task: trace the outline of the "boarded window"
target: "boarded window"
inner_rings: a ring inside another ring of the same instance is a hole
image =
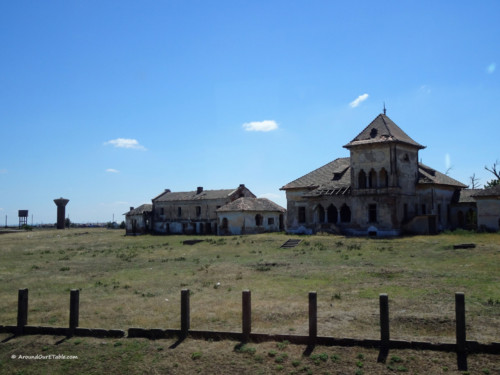
[[[301,223],[305,223],[306,221],[306,212],[305,207],[299,207],[298,210],[298,222]]]

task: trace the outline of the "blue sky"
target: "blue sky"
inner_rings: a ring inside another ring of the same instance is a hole
[[[417,142],[428,147],[419,153],[424,163],[443,172],[451,167],[450,175],[467,185],[473,172],[484,184],[494,176],[483,169],[499,160],[500,84],[500,2],[496,1],[221,1],[3,1],[0,5],[0,224],[16,225],[18,209],[28,209],[35,224],[56,222],[55,197],[69,198],[67,213],[73,222],[120,221],[129,207],[147,203],[167,187],[173,191],[231,188],[243,183],[258,196],[265,196],[286,207],[283,185],[336,158],[348,156],[345,146],[387,106],[387,115]]]

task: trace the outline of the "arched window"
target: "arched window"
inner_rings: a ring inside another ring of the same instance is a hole
[[[384,169],[386,168],[382,168],[379,174],[379,186],[382,187],[388,187],[388,175],[386,170]]]
[[[346,223],[351,221],[351,211],[349,207],[345,204],[341,207],[340,212],[340,218],[341,222],[346,222]]]
[[[255,216],[255,220],[256,226],[262,226],[263,220],[263,219],[262,215],[258,214],[256,215]]]
[[[368,187],[371,188],[376,188],[377,186],[377,175],[374,169],[371,169],[370,173],[369,171],[368,182]]]
[[[327,210],[327,214],[328,218],[327,217],[328,223],[336,223],[338,218],[338,212],[336,208],[332,203],[328,208]]]
[[[325,211],[322,205],[321,204],[317,206],[318,222],[320,223],[324,223],[325,221]]]
[[[358,188],[361,189],[365,189],[367,186],[367,181],[366,174],[363,169],[359,172],[358,179]]]

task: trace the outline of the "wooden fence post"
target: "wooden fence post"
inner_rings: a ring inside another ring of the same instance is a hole
[[[464,293],[458,292],[455,295],[456,326],[456,341],[457,359],[458,371],[467,371],[468,366],[467,363],[466,331],[465,312],[465,298]]]
[[[70,310],[69,323],[69,327],[71,331],[78,327],[79,323],[79,290],[77,289],[72,289],[70,292]]]
[[[251,293],[248,289],[242,292],[242,324],[243,342],[247,342],[250,340],[251,326]]]
[[[188,289],[185,289],[181,290],[181,336],[185,338],[187,335],[190,328],[190,290]]]
[[[24,330],[24,326],[28,325],[27,324],[28,316],[28,288],[23,289],[18,289],[18,303],[17,326],[17,334],[22,335]]]
[[[317,334],[317,293],[315,292],[309,292],[309,345],[315,345]]]
[[[381,363],[385,363],[388,355],[389,349],[390,339],[389,316],[389,311],[388,294],[379,294],[380,314],[380,329],[381,335],[380,346],[380,350],[377,362]]]

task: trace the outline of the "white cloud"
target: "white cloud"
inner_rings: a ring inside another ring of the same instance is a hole
[[[104,145],[111,145],[117,148],[135,149],[142,150],[146,150],[145,146],[140,145],[139,142],[135,139],[116,138],[118,139],[111,140],[104,143]]]
[[[107,170],[106,168],[106,172],[111,173],[119,173],[119,171],[117,170],[112,168],[108,168]]]
[[[490,74],[494,73],[496,69],[496,65],[495,63],[491,63],[486,69],[487,73]]]
[[[364,101],[367,99],[368,99],[369,95],[366,93],[359,96],[353,101],[349,104],[351,108],[354,108],[358,106]]]
[[[449,154],[447,153],[445,156],[445,163],[446,169],[449,169],[451,166],[451,158]]]
[[[263,120],[265,121],[244,123],[242,126],[246,131],[254,131],[267,132],[272,131],[278,129],[278,124],[273,120]]]

